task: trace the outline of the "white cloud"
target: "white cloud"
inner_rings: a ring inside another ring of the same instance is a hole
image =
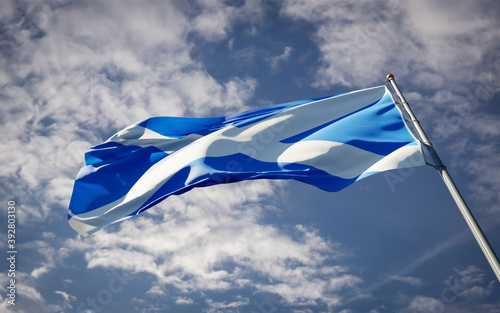
[[[63,297],[64,301],[62,305],[63,309],[67,308],[71,310],[73,310],[73,305],[72,307],[71,302],[76,301],[77,299],[76,297],[65,292],[56,290],[56,291],[53,292]]]
[[[222,302],[217,302],[207,298],[206,302],[209,306],[207,312],[211,313],[220,312],[223,310],[226,312],[228,311],[225,309],[235,309],[242,306],[248,305],[248,299],[245,300],[247,301],[240,301],[226,302],[228,301]]]
[[[411,41],[405,40],[403,36],[399,37],[391,32],[391,27],[397,27],[397,21],[396,17],[400,15],[400,6],[390,6],[368,1],[358,2],[356,9],[349,3],[345,1],[317,1],[289,0],[282,9],[283,14],[312,22],[317,28],[316,38],[321,54],[323,63],[317,73],[317,78],[314,85],[320,87],[326,87],[338,84],[350,86],[364,84],[373,84],[379,82],[384,78],[389,67],[389,60],[406,48],[414,51],[416,47]]]
[[[421,296],[417,296],[412,299],[408,307],[401,311],[402,313],[423,312],[443,312],[445,306],[444,303],[437,299],[430,297]]]
[[[450,6],[446,1],[415,1],[411,2],[393,1],[389,3],[366,1],[355,6],[345,1],[318,1],[290,0],[285,3],[281,13],[294,18],[308,20],[317,27],[316,39],[323,58],[323,64],[318,71],[319,77],[315,85],[327,87],[336,84],[364,86],[382,82],[388,72],[394,70],[397,76],[409,77],[422,83],[432,80],[434,90],[441,89],[447,80],[463,83],[470,80],[471,73],[479,74],[477,70],[482,67],[481,60],[497,45],[497,41],[491,39],[498,38],[496,31],[498,24],[492,13],[487,14],[479,1],[458,6]],[[488,74],[498,76],[498,73],[494,74],[492,69]]]
[[[147,294],[160,295],[158,296],[166,295],[164,291],[162,290],[160,286],[156,285],[154,285],[146,292]],[[176,299],[176,303],[177,305],[177,301]]]
[[[194,32],[199,34],[207,40],[220,40],[226,38],[234,25],[244,22],[250,23],[250,25],[253,25],[262,19],[263,11],[263,6],[260,0],[258,1],[242,1],[240,5],[231,5],[230,1],[205,0],[197,1],[197,4],[201,12],[193,19],[192,26]]]
[[[50,239],[55,239],[56,237],[56,235],[52,232],[43,232],[41,236],[43,237],[41,238]]]
[[[283,62],[287,61],[289,58],[293,49],[292,47],[286,46],[284,49],[283,53],[281,55],[268,58],[268,60],[270,64],[272,69],[277,69],[280,63]]]
[[[26,284],[19,284],[19,292],[18,290],[19,295],[23,296],[30,300],[32,300],[38,302],[42,302],[42,298],[39,292],[33,287]]]
[[[401,311],[402,313],[409,312],[444,312],[449,310],[455,312],[492,312],[496,309],[495,305],[477,306],[474,305],[475,301],[485,299],[492,294],[496,281],[486,281],[485,279],[487,276],[484,271],[472,265],[460,270],[454,269],[455,274],[451,275],[443,281],[444,286],[442,290],[440,299],[438,299],[426,296],[418,295],[409,300],[407,295],[402,295],[400,301],[409,303],[407,307]]]
[[[32,241],[20,246],[24,249],[32,250],[33,253],[37,253],[44,257],[39,264],[39,267],[33,269],[30,275],[34,278],[37,279],[55,269],[63,264],[64,264],[64,259],[68,257],[70,252],[68,248],[62,247],[57,248],[54,241]]]
[[[175,304],[180,305],[189,305],[194,303],[195,302],[191,299],[190,298],[178,297],[175,302]]]
[[[497,283],[494,281],[485,281],[486,275],[484,271],[475,266],[472,265],[462,270],[455,269],[456,275],[452,275],[445,280],[446,286],[457,296],[464,298],[483,298],[489,296],[493,291],[494,285]]]
[[[402,282],[413,286],[418,287],[422,286],[423,282],[422,279],[414,277],[408,276],[404,276],[390,275],[389,274],[388,279]]]
[[[40,267],[35,269],[31,272],[31,276],[35,277],[33,278],[38,278],[43,275],[49,272],[50,271],[48,267],[46,266],[42,266]]]
[[[414,26],[418,27],[419,31],[428,36],[438,37],[445,36],[454,36],[462,34],[475,34],[480,30],[487,26],[488,21],[483,19],[478,18],[477,6],[472,3],[463,3],[463,5],[451,8],[448,3],[441,1],[435,1],[423,0],[417,4],[413,3],[408,3],[410,9],[412,13],[408,16]]]
[[[63,291],[55,291],[53,292],[60,295],[67,301],[73,300],[72,301],[76,300],[76,297],[69,294]]]
[[[232,185],[216,186],[193,190],[187,195],[169,198],[168,204],[159,205],[142,216],[130,221],[121,222],[119,229],[108,233],[105,229],[87,238],[84,243],[81,239],[68,241],[68,246],[85,250],[89,267],[118,268],[135,272],[147,272],[156,276],[158,285],[173,286],[183,292],[252,288],[260,292],[277,294],[290,304],[313,304],[319,302],[332,306],[341,304],[342,299],[338,294],[347,288],[355,289],[362,279],[348,273],[349,269],[342,266],[333,266],[328,264],[343,254],[338,247],[320,237],[314,229],[298,225],[286,233],[277,226],[262,224],[261,218],[266,212],[258,203],[274,192],[269,181],[254,181]]]
[[[491,39],[496,38],[495,31],[491,28],[495,23],[490,19],[485,19],[480,3],[466,3],[456,6],[451,6],[443,1],[421,1],[417,3],[408,1],[406,11],[408,25],[423,44],[426,55],[426,65],[446,76],[454,74],[468,75],[460,70],[463,68],[470,71],[470,67],[476,67],[483,57]],[[460,66],[457,66],[456,60],[460,60]]]
[[[8,277],[6,273],[0,273],[0,285],[7,287],[10,283],[10,279],[16,279],[16,295],[15,306],[7,303],[6,293],[2,293],[0,296],[0,308],[2,312],[12,312],[23,313],[38,312],[42,313],[63,312],[67,304],[58,305],[50,304],[44,299],[34,283],[30,275],[20,271],[16,271],[16,277]]]

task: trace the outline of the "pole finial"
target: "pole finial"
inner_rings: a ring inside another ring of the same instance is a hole
[[[394,79],[394,75],[392,74],[388,74],[386,78],[386,82],[388,82],[392,79]]]

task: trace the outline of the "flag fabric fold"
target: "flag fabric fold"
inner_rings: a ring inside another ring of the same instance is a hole
[[[228,116],[211,118],[155,117],[134,124],[119,132],[102,144],[90,148],[85,155],[85,165],[76,178],[68,212],[69,224],[84,237],[108,225],[137,215],[172,195],[182,194],[193,188],[254,179],[293,179],[310,184],[327,191],[338,191],[363,178],[387,170],[425,165],[420,144],[407,128],[399,110],[386,87],[381,86],[339,95],[275,105]]]

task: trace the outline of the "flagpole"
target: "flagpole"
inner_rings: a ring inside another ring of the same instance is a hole
[[[468,207],[465,201],[456,186],[443,163],[440,159],[432,144],[429,140],[412,111],[402,93],[395,82],[393,74],[387,75],[386,81],[390,83],[401,100],[403,106],[409,116],[412,123],[423,142],[428,148],[436,164],[435,168],[437,169],[454,200],[484,254],[497,278],[500,282],[500,264],[496,255],[484,235]]]

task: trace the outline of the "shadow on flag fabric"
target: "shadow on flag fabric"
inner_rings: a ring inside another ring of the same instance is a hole
[[[89,149],[85,154],[86,166],[81,169],[75,182],[68,213],[69,225],[85,237],[108,225],[134,216],[161,202],[171,195],[178,195],[197,187],[255,179],[294,179],[317,187],[326,191],[338,191],[367,176],[392,169],[425,165],[420,143],[409,131],[388,89],[384,85],[339,95],[275,105],[228,116],[211,118],[154,117],[130,126],[114,135],[105,142]]]

